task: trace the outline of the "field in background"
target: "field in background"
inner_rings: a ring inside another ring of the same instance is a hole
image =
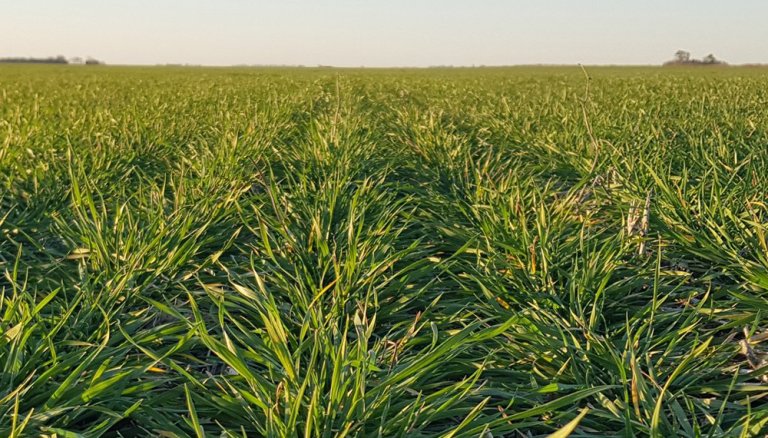
[[[10,436],[442,436],[580,436],[759,436],[768,422],[765,348],[768,302],[768,74],[762,69],[590,68],[590,81],[579,68],[440,69],[414,70],[246,69],[2,66],[0,76],[0,436]]]

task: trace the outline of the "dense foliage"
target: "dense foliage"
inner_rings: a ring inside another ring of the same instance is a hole
[[[763,345],[768,305],[768,77],[762,69],[597,69],[550,68],[389,70],[156,68],[4,66],[0,75],[0,436],[447,436],[660,436],[759,436],[768,422]]]

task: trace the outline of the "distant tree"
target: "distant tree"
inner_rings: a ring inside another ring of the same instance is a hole
[[[690,52],[683,50],[678,50],[675,54],[675,62],[680,63],[687,63],[691,61],[691,56]]]
[[[702,63],[707,64],[720,64],[721,62],[712,54],[708,54],[707,56],[702,59]]]
[[[85,62],[86,65],[102,65],[103,63],[103,62],[91,57],[88,57]]]

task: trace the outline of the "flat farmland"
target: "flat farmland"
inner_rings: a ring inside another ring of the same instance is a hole
[[[207,68],[8,65],[0,67],[0,436],[117,437],[397,436],[410,437],[763,436],[768,417],[768,70],[755,67],[673,68],[544,67],[435,69]]]

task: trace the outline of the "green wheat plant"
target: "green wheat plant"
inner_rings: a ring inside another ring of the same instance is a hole
[[[761,69],[588,68],[511,68],[415,70],[88,68],[13,65],[0,68],[0,436],[19,437],[621,437],[752,437],[768,433],[768,199],[768,78]]]

